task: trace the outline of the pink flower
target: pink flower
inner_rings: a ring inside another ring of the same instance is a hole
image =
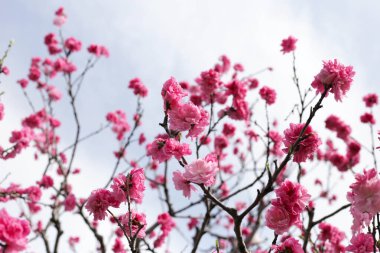
[[[294,183],[289,180],[285,180],[275,191],[277,198],[272,201],[272,205],[283,206],[289,211],[294,214],[302,212],[305,208],[311,196],[309,195],[307,191],[302,185],[298,183]]]
[[[24,188],[24,193],[28,194],[29,199],[34,202],[38,202],[41,199],[42,193],[39,187],[35,186],[31,186],[29,187],[25,189]]]
[[[75,247],[75,245],[79,243],[80,239],[78,236],[73,236],[69,237],[69,240],[68,240],[70,247]]]
[[[221,73],[213,69],[210,69],[210,70],[202,72],[200,76],[195,80],[199,86],[201,91],[201,98],[207,102],[210,102],[210,99],[211,95],[216,93],[218,88],[222,86],[223,83],[220,79]]]
[[[28,242],[27,237],[30,232],[30,226],[28,221],[20,219],[15,218],[10,216],[5,209],[0,209],[0,241],[6,244],[6,249],[3,253],[14,253],[22,251],[26,248]]]
[[[112,127],[112,131],[117,135],[117,140],[121,141],[124,137],[127,132],[130,131],[130,126],[127,121],[127,117],[125,113],[121,110],[117,110],[114,112],[109,112],[106,116],[106,120],[111,123]]]
[[[54,70],[58,72],[60,71],[64,73],[69,74],[75,72],[77,69],[77,67],[71,62],[66,58],[58,58],[54,63]]]
[[[273,143],[273,145],[270,151],[271,151],[272,154],[277,156],[281,156],[283,155],[283,151],[281,150],[281,146],[283,139],[283,138],[280,133],[276,132],[278,131],[270,130],[268,136],[269,134],[269,137]]]
[[[228,139],[224,136],[223,135],[219,135],[215,137],[214,142],[215,149],[216,153],[221,154],[222,150],[228,147],[229,143]]]
[[[40,78],[41,74],[40,70],[39,69],[35,67],[31,67],[29,70],[28,78],[32,81],[36,81]]]
[[[286,252],[295,253],[305,253],[302,248],[302,247],[299,242],[299,241],[291,237],[287,239],[284,242],[279,245],[272,246],[274,250],[273,252],[276,253],[282,253]]]
[[[278,234],[281,234],[287,231],[293,225],[297,225],[301,224],[300,217],[301,212],[305,209],[310,197],[305,188],[298,183],[294,183],[286,179],[275,191],[277,197],[271,201],[272,206],[267,212],[265,217],[267,226],[272,229]]]
[[[223,130],[222,131],[225,136],[229,138],[233,137],[235,133],[236,127],[233,125],[229,123],[225,123],[223,126]]]
[[[75,52],[80,51],[82,45],[81,41],[78,40],[72,37],[71,37],[67,39],[66,40],[64,44],[67,49],[71,52]]]
[[[53,24],[59,27],[61,27],[66,21],[67,17],[65,13],[64,14],[64,10],[63,7],[60,7],[55,13],[56,17],[54,19]]]
[[[57,101],[61,99],[62,95],[62,94],[58,89],[57,87],[53,85],[48,85],[50,86],[47,86],[46,90],[48,94],[50,100],[55,101]]]
[[[65,199],[64,202],[64,207],[65,211],[71,211],[75,209],[76,203],[76,199],[75,195],[70,193]]]
[[[113,179],[113,183],[111,186],[113,195],[119,202],[123,202],[127,201],[129,196],[130,201],[133,201],[140,204],[142,201],[144,194],[145,187],[144,185],[145,179],[144,170],[141,168],[133,168],[130,173],[126,177],[124,174],[120,174]]]
[[[107,58],[109,57],[109,53],[108,49],[104,46],[100,45],[91,44],[87,49],[89,53],[95,55],[97,57],[103,56]]]
[[[146,222],[146,218],[145,214],[141,213],[138,213],[132,210],[131,213],[128,212],[120,218],[120,221],[122,225],[123,225],[128,236],[131,237],[144,238],[146,234],[145,232],[147,223]],[[129,220],[130,221],[132,222],[130,224]],[[131,231],[132,233],[129,232]]]
[[[219,63],[215,65],[214,70],[221,73],[224,73],[228,72],[231,66],[231,64],[230,60],[227,56],[223,55],[218,59],[222,62],[221,63],[220,65]]]
[[[370,107],[369,108],[373,107],[373,106],[378,104],[378,98],[377,94],[373,93],[374,94],[369,94],[363,97],[363,101],[365,102],[366,107]]]
[[[308,158],[312,158],[314,153],[317,151],[318,147],[321,143],[321,141],[318,136],[317,133],[312,130],[311,126],[307,126],[307,127],[302,136],[300,136],[301,132],[305,125],[304,123],[298,124],[293,124],[291,123],[289,128],[284,131],[285,138],[283,140],[285,147],[283,151],[287,153],[292,147],[296,142],[298,138],[302,139],[296,147],[293,147],[294,153],[293,161],[298,163],[305,162]]]
[[[185,197],[190,198],[191,194],[191,191],[196,191],[196,189],[192,184],[191,186],[191,182],[185,179],[183,175],[180,171],[177,171],[173,172],[173,179],[174,185],[176,190],[182,190]]]
[[[147,145],[147,155],[152,157],[154,160],[158,160],[160,163],[169,159],[173,156],[177,159],[180,160],[183,156],[192,154],[188,144],[182,144],[176,140],[172,138],[170,138],[166,135],[161,135],[157,136],[153,143]]]
[[[283,234],[283,233],[288,231],[291,226],[293,225],[292,222],[291,218],[289,214],[285,208],[276,206],[271,206],[269,210],[266,213],[265,218],[266,222],[266,226],[275,231],[276,234]]]
[[[5,75],[9,75],[10,72],[8,67],[4,66],[0,69],[0,73],[3,73]]]
[[[326,249],[330,249],[331,250],[326,250],[326,252],[344,252],[344,248],[345,248],[342,243],[345,238],[345,234],[337,228],[325,222],[323,222],[319,224],[320,234],[319,233],[318,238],[320,241],[319,246]]]
[[[281,44],[281,48],[282,46],[281,52],[283,52],[283,54],[292,52],[293,51],[296,49],[296,45],[297,39],[295,37],[291,36],[290,35],[287,39],[283,39]]]
[[[141,96],[142,97],[146,97],[148,94],[148,90],[139,78],[133,78],[129,83],[129,84],[128,88],[132,89],[135,95]]]
[[[218,166],[217,164],[216,157],[213,155],[208,155],[204,159],[200,159],[196,160],[190,164],[185,166],[185,171],[183,175],[184,178],[189,181],[195,183],[199,184],[203,184],[207,187],[213,185],[215,182],[215,177],[218,170]]]
[[[368,222],[368,218],[371,219],[376,213],[380,212],[380,180],[377,172],[374,168],[370,170],[364,170],[362,174],[356,174],[355,177],[356,181],[350,185],[351,191],[347,193],[347,197],[348,201],[352,204],[350,210],[354,218],[354,226],[352,227],[355,231],[360,230],[361,225],[360,224]],[[363,216],[364,213],[367,216]]]
[[[170,129],[178,131],[185,131],[190,130],[187,136],[196,137],[201,133],[202,133],[205,128],[209,123],[208,117],[208,112],[202,108],[194,105],[194,104],[190,102],[185,104],[179,104],[173,108],[168,112],[169,118]]]
[[[374,118],[373,114],[369,113],[364,113],[364,114],[360,116],[360,118],[361,122],[365,124],[366,123],[374,125],[376,122],[375,118]]]
[[[259,86],[259,82],[258,79],[254,78],[249,78],[248,80],[249,84],[248,88],[251,90],[257,88]]]
[[[276,99],[276,92],[275,90],[268,87],[269,86],[263,86],[259,91],[259,93],[262,99],[269,105],[271,105],[275,103]]]
[[[234,98],[232,103],[232,107],[226,109],[222,111],[218,115],[220,118],[223,114],[227,114],[231,119],[238,120],[243,120],[247,121],[248,120],[250,115],[250,111],[248,107],[248,103],[243,99],[239,98]]]
[[[316,89],[317,94],[322,93],[326,90],[324,89],[329,89],[329,92],[334,94],[335,101],[342,101],[342,97],[348,92],[352,83],[355,73],[352,66],[345,66],[341,64],[335,59],[334,61],[323,61],[323,67],[319,74],[314,77],[314,81],[312,82],[311,86]],[[327,92],[326,96],[329,94]]]
[[[351,238],[350,243],[350,245],[346,247],[346,249],[348,252],[359,253],[364,253],[373,252],[373,248],[374,244],[372,235],[371,234],[367,234],[362,233],[355,235]]]
[[[237,79],[234,79],[229,83],[224,86],[228,89],[227,90],[225,95],[231,95],[235,98],[239,99],[243,99],[245,98],[247,93],[246,82],[241,81]]]
[[[16,82],[19,83],[22,88],[25,89],[26,88],[28,84],[28,80],[26,79],[21,79]]]
[[[341,140],[347,141],[349,136],[351,133],[351,127],[345,123],[338,117],[334,115],[330,115],[325,121],[325,127],[328,129],[337,133],[337,137],[343,139]]]
[[[194,218],[190,218],[190,219],[187,225],[189,230],[191,230],[197,226],[198,224],[198,219]]]
[[[164,101],[164,106],[165,110],[167,109],[171,109],[179,104],[181,99],[187,95],[187,94],[178,83],[173,76],[170,79],[165,82],[161,91],[161,94]]]
[[[160,225],[161,233],[154,242],[154,247],[157,248],[161,246],[164,242],[165,238],[169,235],[170,231],[175,227],[175,223],[173,219],[169,214],[170,213],[162,213],[164,214],[160,214],[157,219],[157,223]]]
[[[120,203],[121,202],[117,201],[111,192],[105,189],[99,189],[93,191],[88,199],[86,204],[85,206],[88,211],[94,215],[94,220],[104,220],[107,214],[107,210],[110,206],[114,207],[118,207]]]
[[[121,239],[120,238],[116,238],[115,241],[114,246],[113,244],[112,251],[115,253],[127,253],[127,250],[126,252],[125,247]]]

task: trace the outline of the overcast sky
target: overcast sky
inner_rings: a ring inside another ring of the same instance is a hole
[[[369,92],[379,92],[380,38],[378,31],[380,23],[380,2],[348,0],[343,1],[302,1],[202,0],[185,1],[179,0],[102,1],[98,0],[35,1],[14,0],[1,2],[0,29],[0,51],[4,50],[10,39],[15,39],[15,44],[6,62],[12,76],[1,79],[0,90],[6,92],[2,99],[6,106],[7,122],[0,122],[0,139],[4,142],[8,137],[12,126],[18,126],[19,119],[30,113],[15,80],[26,76],[32,56],[47,56],[43,38],[48,32],[56,32],[56,28],[52,26],[53,13],[59,6],[64,6],[69,19],[63,28],[64,35],[77,37],[86,45],[92,43],[105,44],[109,49],[111,57],[101,61],[87,77],[79,101],[79,107],[84,133],[99,127],[108,111],[124,108],[131,117],[135,101],[125,87],[131,78],[138,77],[148,86],[150,95],[144,102],[146,117],[150,120],[144,127],[148,137],[152,138],[160,130],[155,128],[163,116],[156,110],[162,106],[159,94],[162,83],[171,76],[181,80],[193,81],[201,71],[206,70],[214,64],[220,55],[227,54],[233,62],[242,62],[248,74],[269,66],[275,69],[259,76],[260,83],[277,88],[279,108],[273,108],[273,113],[280,119],[290,111],[297,98],[291,79],[291,56],[280,53],[281,39],[292,35],[298,38],[296,55],[300,80],[305,89],[309,87],[314,75],[318,73],[324,60],[337,58],[344,64],[354,66],[356,73],[355,81],[344,103],[337,103],[330,97],[319,119],[321,127],[326,116],[332,113],[339,114],[345,121],[355,123],[354,136],[362,136],[366,129],[359,125],[359,115],[365,111],[360,97]],[[110,174],[108,169],[113,161],[111,150],[115,150],[116,142],[103,142],[99,148],[99,137],[86,143],[80,154],[78,166],[83,167],[83,179],[91,189],[104,185],[104,176]],[[22,161],[13,161],[8,164],[0,163],[0,179],[3,171],[12,172],[11,179],[18,180],[25,172],[25,166],[30,166],[32,157],[24,155]],[[41,168],[28,168],[31,174],[23,178],[25,185],[35,182],[40,174]],[[64,119],[70,117],[63,104],[58,106],[57,113]],[[82,187],[79,191],[84,196],[90,190]],[[366,131],[362,142],[369,141]],[[73,126],[68,123],[62,131]],[[84,61],[79,56],[77,61]]]

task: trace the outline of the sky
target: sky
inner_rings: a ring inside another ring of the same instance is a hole
[[[1,98],[6,107],[6,121],[0,123],[0,141],[6,141],[13,126],[19,125],[19,120],[31,112],[15,81],[27,74],[31,56],[46,56],[47,52],[42,39],[47,33],[57,31],[52,25],[53,13],[59,6],[64,6],[69,19],[63,29],[64,35],[79,38],[85,46],[91,43],[105,44],[108,48],[112,57],[100,61],[96,68],[87,76],[78,104],[84,132],[96,130],[104,121],[104,115],[109,111],[121,108],[125,109],[129,117],[133,114],[135,100],[126,88],[129,80],[137,76],[149,87],[149,96],[144,102],[145,117],[150,121],[142,127],[148,138],[153,138],[159,131],[158,124],[162,119],[162,113],[157,113],[162,104],[159,94],[163,83],[172,76],[179,80],[193,81],[201,72],[213,66],[221,54],[227,54],[233,62],[242,62],[248,74],[270,66],[275,71],[262,73],[259,77],[260,83],[276,88],[278,92],[278,103],[282,106],[272,109],[271,113],[281,120],[288,114],[297,98],[292,82],[291,56],[280,53],[280,41],[290,35],[297,37],[297,68],[302,88],[307,89],[322,65],[322,61],[336,58],[346,65],[353,65],[356,72],[355,81],[344,103],[336,103],[332,98],[328,100],[316,126],[322,130],[324,118],[333,112],[348,122],[353,122],[353,135],[361,139],[363,143],[369,143],[368,130],[359,124],[359,115],[365,111],[360,97],[370,92],[379,92],[379,85],[380,47],[380,35],[376,32],[380,23],[379,2],[350,0],[344,1],[301,1],[203,0],[185,1],[181,0],[111,1],[89,0],[44,1],[40,0],[30,1],[15,0],[2,2],[0,50],[5,50],[9,40],[14,39],[15,43],[5,63],[10,68],[11,76],[1,79],[0,89],[6,93]],[[79,155],[78,165],[84,173],[77,180],[87,186],[78,188],[78,192],[85,197],[91,190],[104,184],[104,180],[113,164],[112,150],[116,147],[116,141],[98,142],[107,137],[112,138],[110,132],[84,143]],[[26,153],[21,160],[4,163],[0,162],[0,177],[11,171],[10,180],[22,180],[26,186],[39,179],[42,165],[34,162],[31,155]],[[62,134],[73,126],[63,100],[57,107],[57,114],[68,122],[62,126]],[[82,252],[90,252],[82,244]],[[263,115],[259,110],[256,114],[259,119]],[[363,167],[371,165],[364,159]],[[172,241],[171,247],[181,247]],[[86,60],[78,56],[78,63]],[[147,196],[148,200],[154,200],[155,196]]]

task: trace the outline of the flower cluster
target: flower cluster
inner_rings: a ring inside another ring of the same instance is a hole
[[[343,244],[343,242],[345,238],[345,234],[337,228],[334,226],[325,222],[323,222],[319,224],[319,226],[320,232],[318,237],[319,243],[316,245],[319,250],[323,252],[344,252],[345,247]]]
[[[99,189],[93,191],[88,199],[85,207],[88,211],[94,215],[94,220],[102,220],[106,217],[107,213],[107,209],[110,207],[118,208],[121,202],[132,201],[138,203],[142,202],[143,195],[145,188],[144,184],[145,180],[144,172],[142,168],[133,168],[127,176],[120,174],[113,179],[113,183],[111,187],[112,191],[105,189]]]
[[[263,86],[259,91],[259,93],[262,99],[269,105],[271,105],[275,103],[276,99],[276,91],[273,89],[267,86]]]
[[[170,213],[163,213],[159,215],[158,214],[157,222],[159,225],[161,232],[154,242],[155,249],[156,248],[158,248],[162,246],[165,241],[166,237],[168,237],[168,236],[171,231],[176,225],[173,219],[169,214]]]
[[[131,211],[120,217],[119,219],[126,233],[129,237],[144,238],[146,234],[146,227],[147,223],[146,222],[146,218],[145,214],[141,213],[138,213],[134,211]]]
[[[115,197],[119,202],[132,201],[141,205],[144,194],[145,187],[144,185],[145,179],[144,170],[141,168],[133,168],[127,176],[121,173],[113,179],[113,183],[111,186],[113,193]]]
[[[122,140],[127,132],[130,130],[130,125],[128,124],[126,114],[121,110],[117,110],[114,112],[109,112],[106,116],[106,120],[110,123],[112,124],[112,130],[117,136],[117,140]]]
[[[295,239],[291,237],[289,237],[283,242],[279,245],[277,245],[273,246],[274,251],[272,252],[277,253],[285,253],[289,252],[294,253],[305,253],[302,248],[298,240]]]
[[[292,225],[297,225],[301,224],[300,216],[301,212],[305,209],[310,198],[310,196],[305,188],[298,183],[294,183],[286,179],[275,191],[277,197],[271,201],[271,207],[267,212],[265,216],[266,224],[269,228],[274,230],[276,234],[281,234],[288,231]]]
[[[283,39],[281,44],[282,50],[281,48],[281,52],[283,52],[283,54],[293,52],[291,51],[295,51],[296,47],[296,45],[297,39],[295,37],[291,36],[290,35],[287,39]]]
[[[349,140],[349,137],[351,133],[351,127],[341,120],[339,117],[334,115],[330,115],[325,121],[325,127],[330,130],[334,132],[336,132],[338,138],[343,139],[341,140],[345,141]]]
[[[354,233],[358,233],[362,231],[363,226],[368,225],[371,221],[373,216],[380,212],[380,179],[376,170],[374,168],[369,170],[364,170],[362,174],[356,174],[355,177],[356,181],[350,185],[351,191],[347,193],[347,198],[351,205],[350,210],[352,214],[354,219],[352,227],[351,227]]]
[[[164,106],[166,110],[169,120],[169,125],[170,129],[178,132],[189,131],[186,137],[196,137],[203,132],[205,128],[209,123],[209,115],[207,111],[191,102],[184,103],[181,101],[183,97],[187,96],[187,93],[183,91],[181,86],[177,82],[174,78],[172,78],[165,82],[161,93],[164,100]]]
[[[377,94],[373,93],[369,94],[367,94],[367,95],[363,97],[363,101],[365,102],[366,107],[371,108],[376,105],[378,104],[378,98]]]
[[[148,94],[148,89],[146,87],[139,78],[135,78],[131,80],[130,80],[128,88],[132,89],[134,94],[141,97],[146,97]]]
[[[20,219],[15,218],[9,215],[5,209],[0,209],[0,241],[6,245],[6,249],[3,253],[14,253],[19,252],[26,249],[28,241],[27,237],[29,234],[31,229],[28,221]]]
[[[367,234],[361,233],[356,235],[355,235],[351,238],[350,243],[350,245],[346,247],[347,252],[364,253],[373,252],[373,246],[374,244],[373,237],[371,234]]]
[[[215,177],[218,170],[218,166],[215,154],[209,154],[203,159],[198,159],[188,165],[185,165],[185,172],[181,173],[182,172],[177,171],[173,173],[173,179],[175,186],[176,190],[182,190],[185,197],[190,197],[192,191],[196,189],[189,183],[202,184],[207,187],[212,186],[215,182]]]
[[[314,80],[311,85],[314,89],[315,88],[317,93],[323,93],[327,91],[334,94],[335,101],[342,101],[342,97],[348,92],[351,86],[355,73],[352,66],[345,66],[340,63],[335,59],[334,61],[329,60],[323,62],[323,67],[319,74],[314,77]],[[326,97],[328,94],[326,92]]]
[[[177,140],[173,138],[171,138],[167,135],[163,134],[164,135],[158,135],[153,142],[147,145],[147,154],[148,156],[152,156],[152,159],[162,162],[169,160],[172,156],[179,160],[184,156],[187,155],[191,155],[191,150],[188,144],[184,143],[182,144]]]
[[[283,150],[285,152],[289,152],[292,148],[294,153],[293,161],[299,163],[304,162],[308,159],[312,158],[314,154],[321,142],[316,132],[309,126],[305,127],[305,124],[293,124],[291,123],[289,128],[284,131],[284,138],[283,140],[285,147]],[[296,146],[294,146],[298,140],[300,140]],[[304,127],[306,130],[303,131]]]

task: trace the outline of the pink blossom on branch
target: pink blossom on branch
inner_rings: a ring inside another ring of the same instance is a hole
[[[104,220],[104,219],[107,215],[107,210],[109,207],[113,207],[117,208],[119,206],[120,202],[114,196],[111,192],[105,189],[99,189],[92,191],[92,192],[86,203],[85,207],[90,213],[94,215],[94,220]]]
[[[80,51],[80,50],[82,46],[82,45],[81,41],[78,40],[73,37],[69,37],[71,38],[66,39],[64,43],[65,47],[70,51],[68,52],[76,52]]]
[[[290,36],[287,38],[282,40],[281,47],[282,47],[281,52],[283,52],[283,54],[292,52],[293,51],[296,49],[296,45],[297,39],[295,37],[291,36]]]
[[[366,107],[372,108],[374,106],[378,104],[378,98],[377,94],[373,93],[369,94],[363,97],[363,101],[365,102]]]
[[[352,204],[350,210],[354,218],[354,222],[352,228],[354,232],[360,232],[363,226],[368,224],[371,220],[373,216],[380,212],[380,179],[378,173],[374,168],[370,170],[364,170],[363,173],[357,173],[355,176],[355,182],[350,185],[351,191],[347,193],[347,197],[348,201]]]
[[[28,241],[27,237],[29,234],[31,229],[28,221],[20,219],[15,218],[9,215],[5,209],[0,209],[0,242],[6,245],[6,249],[3,253],[16,253],[25,250],[27,246]]]
[[[146,87],[139,78],[133,78],[135,79],[130,80],[128,88],[132,89],[135,95],[142,97],[146,97],[148,94],[148,89]]]
[[[144,213],[139,213],[135,211],[132,210],[131,213],[128,212],[124,215],[120,217],[120,221],[124,228],[124,229],[129,237],[144,238],[146,234],[146,227],[147,225],[146,221],[146,217]]]
[[[346,247],[346,250],[349,252],[360,253],[364,253],[373,252],[373,247],[374,243],[373,238],[371,234],[367,234],[362,233],[355,235],[351,238],[350,243],[350,245]]]
[[[293,225],[294,221],[285,208],[276,206],[271,206],[266,213],[265,218],[266,222],[266,226],[275,231],[276,234],[282,234],[288,231],[291,226]]]
[[[314,77],[314,81],[312,82],[311,86],[316,89],[316,93],[323,93],[327,89],[331,93],[333,93],[336,101],[342,101],[342,99],[350,89],[355,73],[352,66],[345,66],[340,63],[335,59],[334,61],[329,60],[323,62],[323,67],[319,74]],[[329,94],[327,92],[326,96]]]
[[[170,129],[178,131],[189,131],[186,137],[196,137],[203,132],[205,128],[209,125],[209,115],[207,111],[197,106],[190,102],[185,104],[179,104],[173,108],[168,112],[169,118],[169,123]]]
[[[286,179],[275,191],[277,197],[271,201],[272,206],[267,212],[265,216],[267,226],[272,229],[278,234],[281,234],[289,230],[292,225],[297,225],[301,224],[300,215],[306,207],[311,196],[310,196],[305,188],[298,183],[294,183]]]
[[[112,191],[112,195],[120,202],[124,202],[129,200],[137,203],[141,203],[144,195],[145,188],[144,184],[145,180],[144,170],[141,168],[133,168],[130,173],[126,177],[124,174],[120,174],[113,179],[113,184],[111,185]]]
[[[202,184],[206,186],[207,187],[213,185],[215,182],[215,177],[218,170],[218,166],[217,161],[215,155],[211,154],[202,159],[200,159],[196,160],[188,165],[185,165],[185,171],[183,175],[184,178],[189,181],[198,184]]]
[[[99,57],[103,56],[107,58],[108,58],[110,54],[109,53],[108,49],[104,46],[101,45],[91,44],[87,49],[88,52],[99,58]]]
[[[283,150],[285,152],[289,152],[293,148],[294,153],[293,161],[299,163],[304,162],[308,159],[312,158],[315,152],[317,151],[318,147],[321,143],[321,141],[318,136],[316,132],[314,132],[311,126],[307,126],[301,137],[300,135],[305,125],[304,123],[299,124],[295,124],[291,123],[289,128],[284,131],[284,138],[283,140],[285,147]],[[297,146],[293,147],[293,146],[296,142],[300,136],[301,140]]]
[[[176,225],[173,219],[169,214],[170,213],[163,213],[159,215],[157,219],[157,223],[159,224],[161,232],[154,242],[155,249],[156,248],[158,248],[162,246],[167,236],[168,238],[169,234],[171,231]]]
[[[181,99],[186,96],[187,96],[187,92],[185,92],[175,79],[176,78],[171,77],[170,79],[165,82],[161,91],[161,94],[164,101],[164,110],[171,109],[179,104]]]
[[[259,91],[259,93],[262,99],[269,105],[271,105],[275,103],[276,99],[276,91],[273,89],[267,86],[263,86]]]
[[[295,239],[291,237],[287,239],[284,242],[279,245],[272,246],[272,248],[275,250],[272,252],[277,253],[288,253],[286,252],[293,253],[305,253],[302,248],[301,245],[298,240]]]
[[[373,125],[377,122],[376,121],[374,117],[373,114],[369,113],[364,113],[364,114],[360,116],[360,121],[365,124],[369,124]]]
[[[180,171],[176,171],[174,172],[173,173],[173,179],[174,185],[176,190],[181,190],[186,198],[190,198],[191,194],[191,191],[196,191],[196,189],[192,184],[191,186],[191,181],[187,180]]]
[[[169,136],[167,135],[158,135],[152,143],[148,144],[146,148],[147,150],[147,155],[153,157],[151,158],[160,162],[163,162],[168,160],[174,156],[177,160],[180,160],[183,156],[190,155],[191,155],[191,150],[188,144],[184,143],[185,144],[181,144],[180,142],[173,138],[169,138]]]
[[[67,15],[65,14],[64,9],[63,7],[60,7],[55,13],[56,16],[53,22],[56,26],[60,27],[65,23],[67,19]]]

